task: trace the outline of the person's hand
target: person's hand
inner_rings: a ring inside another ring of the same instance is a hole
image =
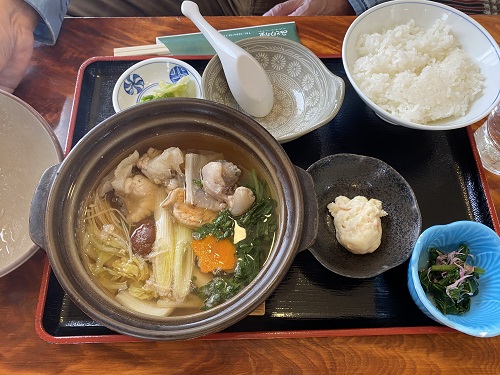
[[[353,9],[347,0],[288,0],[275,6],[262,15],[265,16],[305,16],[328,15],[354,15]]]
[[[0,0],[0,89],[4,90],[8,92],[13,92],[23,77],[29,64],[33,51],[34,39],[33,32],[39,20],[39,16],[34,9],[22,0]]]

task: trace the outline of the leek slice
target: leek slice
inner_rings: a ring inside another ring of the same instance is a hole
[[[142,313],[155,316],[167,316],[173,312],[174,308],[168,307],[158,307],[157,303],[153,301],[146,300],[142,300],[134,297],[127,292],[129,291],[120,291],[116,296],[117,301],[119,302],[124,306],[132,310]]]

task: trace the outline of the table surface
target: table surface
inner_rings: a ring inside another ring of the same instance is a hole
[[[498,373],[500,366],[500,338],[481,339],[454,332],[426,334],[388,335],[237,340],[195,340],[171,342],[141,342],[59,345],[45,342],[36,334],[34,319],[46,254],[40,251],[25,264],[0,280],[0,315],[4,318],[0,327],[1,360],[0,373],[34,374],[111,372],[116,373],[170,373],[174,374],[201,373],[255,374],[270,373],[294,374],[357,373],[364,374],[387,373]],[[69,125],[78,69],[86,59],[96,56],[111,56],[115,47],[154,44],[156,36],[194,32],[198,31],[190,21],[183,17],[160,17],[156,18],[66,18],[57,45],[36,47],[27,75],[14,94],[33,106],[52,126],[60,142],[64,146]],[[224,29],[262,24],[295,21],[301,42],[318,55],[340,55],[343,36],[355,17],[207,17],[208,21],[218,29]],[[500,18],[496,16],[474,16],[496,39],[500,41]],[[498,213],[500,209],[500,178],[486,172],[486,182]]]

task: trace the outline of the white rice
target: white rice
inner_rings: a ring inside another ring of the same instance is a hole
[[[354,64],[353,75],[361,90],[375,103],[393,115],[414,123],[425,124],[452,116],[458,117],[466,114],[472,101],[481,94],[484,78],[479,69],[461,47],[451,32],[451,27],[442,20],[437,20],[432,27],[426,30],[416,26],[413,19],[406,24],[400,25],[381,33],[365,34],[360,37],[356,48],[361,57]]]

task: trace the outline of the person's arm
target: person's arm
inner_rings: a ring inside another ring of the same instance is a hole
[[[305,16],[328,15],[353,15],[354,13],[353,9],[347,0],[289,0],[278,4],[262,15],[265,16]]]
[[[358,15],[362,13],[373,6],[388,0],[288,0],[277,5],[262,15],[267,16],[305,16],[328,15]]]
[[[25,0],[25,2],[31,6],[38,14],[40,17],[40,21],[37,25],[34,31],[35,40],[39,41],[42,43],[52,45],[56,42],[70,0]]]
[[[389,0],[348,0],[351,6],[354,10],[356,14],[357,15],[361,15],[360,14],[374,6],[382,3],[387,1]]]
[[[68,0],[29,0],[30,2],[22,0],[0,0],[0,89],[10,92],[14,91],[23,77],[30,62],[33,51],[34,39],[47,44],[54,44],[59,33],[64,15],[66,11]]]

